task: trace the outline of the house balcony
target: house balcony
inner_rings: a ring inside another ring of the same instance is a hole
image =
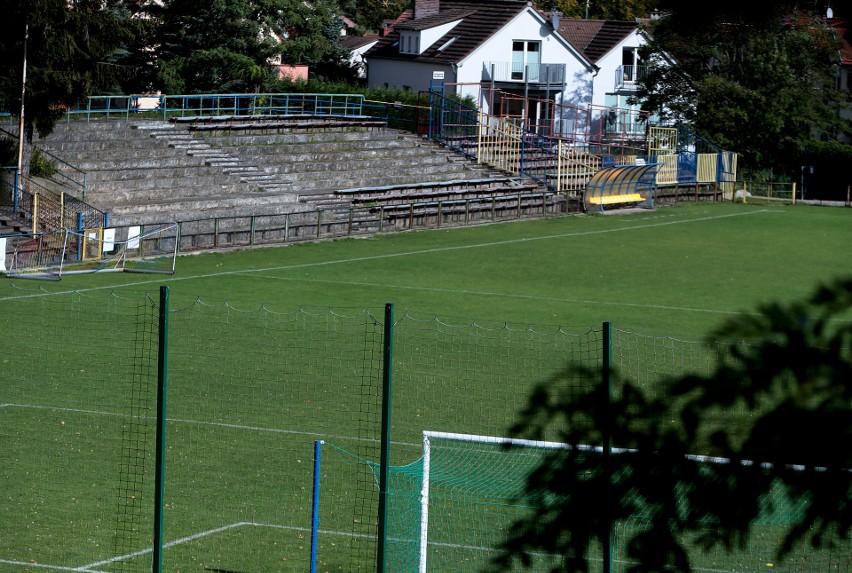
[[[622,91],[635,91],[639,89],[639,83],[647,74],[647,66],[622,65],[615,69],[615,90]]]
[[[483,66],[482,81],[490,83],[527,84],[538,87],[549,86],[562,86],[565,80],[566,70],[565,64],[542,64],[510,62],[486,61]]]

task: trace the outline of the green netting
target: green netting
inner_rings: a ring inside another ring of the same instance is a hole
[[[163,567],[169,571],[201,570],[254,571],[308,570],[311,520],[311,454],[317,436],[333,436],[367,459],[379,457],[382,325],[366,310],[345,312],[296,310],[286,313],[199,304],[171,310]],[[87,569],[105,572],[150,570],[152,558],[154,449],[153,417],[156,394],[156,308],[145,296],[139,301],[109,296],[53,295],[33,288],[0,303],[0,342],[4,347],[2,384],[0,388],[0,481],[6,502],[0,505],[0,572]],[[370,473],[346,473],[338,489],[348,502],[332,519],[319,551],[326,571],[373,571],[375,562],[377,494]]]
[[[0,485],[4,498],[0,506],[0,571],[43,571],[65,566],[114,572],[150,570],[154,446],[152,417],[156,400],[156,305],[146,297],[126,298],[70,294],[48,297],[36,291],[17,299],[0,301],[0,337],[3,349],[0,394]],[[147,564],[140,558],[114,559],[147,548]]]
[[[322,475],[323,501],[318,553],[320,571],[373,571],[377,548],[378,469],[381,429],[383,330],[381,311],[309,309],[281,312],[197,303],[170,312],[164,567],[170,571],[305,571],[310,560],[312,453],[315,439],[333,441],[353,456],[330,456]],[[4,349],[0,390],[0,481],[5,501],[0,506],[0,573],[72,569],[105,572],[149,570],[151,554],[156,303],[147,297],[48,293],[34,288],[0,301],[0,342]],[[558,375],[569,362],[595,368],[602,363],[602,331],[598,328],[554,328],[416,317],[402,313],[394,328],[392,430],[387,557],[389,571],[411,571],[412,551],[420,548],[420,496],[422,489],[422,434],[428,430],[505,437],[535,385],[546,380],[557,391],[584,393],[600,383],[595,377],[568,381]],[[463,571],[455,564],[482,564],[500,535],[507,511],[455,486],[434,515],[461,529],[430,536],[439,570]],[[664,376],[709,371],[717,352],[694,342],[615,331],[612,353],[616,367],[653,394]],[[776,524],[741,553],[700,561],[702,570],[746,571],[766,560],[783,527]],[[831,572],[851,572],[849,539],[836,539],[838,547],[820,554],[802,553],[773,571],[804,571],[809,562]],[[460,472],[465,479],[496,475],[504,470],[492,463]],[[638,523],[620,524],[616,534],[616,551],[628,529]],[[719,424],[729,424],[739,413],[718,412]],[[475,507],[470,518],[460,519],[466,503]]]
[[[387,561],[391,571],[433,572],[452,571],[460,573],[482,571],[496,555],[516,519],[529,519],[537,500],[524,492],[527,478],[547,458],[554,460],[567,459],[568,445],[493,437],[426,432],[424,439],[424,456],[408,466],[392,468],[388,496],[391,512],[388,524]],[[770,492],[760,500],[761,511],[742,543],[727,550],[718,546],[706,550],[694,536],[686,542],[694,571],[732,572],[758,572],[768,570],[787,572],[824,571],[849,571],[852,540],[836,538],[834,547],[815,548],[803,543],[783,562],[776,562],[776,554],[781,542],[805,510],[807,499],[792,497],[784,484],[775,481]],[[650,510],[639,498],[628,501],[637,508],[632,517],[613,525],[613,572],[626,571],[635,564],[628,556],[627,544],[631,537],[649,526]],[[689,500],[714,487],[715,475],[712,468],[726,460],[694,456],[693,461],[706,471],[699,471],[705,480],[683,486],[678,497],[679,512],[686,513],[690,510]],[[531,555],[525,571],[547,571],[562,570],[559,556],[540,552]],[[601,571],[603,560],[599,547],[593,546],[588,556],[592,571]],[[602,449],[583,446],[583,457],[600,458]],[[615,456],[625,454],[616,449]]]
[[[168,539],[176,542],[164,554],[165,570],[186,570],[195,567],[226,571],[254,571],[307,570],[310,554],[312,459],[314,441],[319,437],[332,438],[365,459],[378,459],[380,430],[381,359],[382,325],[369,311],[299,310],[281,313],[263,309],[241,310],[228,305],[211,306],[200,303],[173,312],[170,318],[170,362],[166,501],[172,509],[166,512]],[[344,496],[349,503],[325,521],[326,532],[321,538],[318,552],[324,570],[357,572],[374,570],[377,494],[370,473],[343,472],[327,496]]]

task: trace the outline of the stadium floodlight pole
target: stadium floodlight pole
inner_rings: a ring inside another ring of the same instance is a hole
[[[163,562],[163,548],[164,526],[163,516],[165,489],[166,399],[167,376],[168,338],[169,287],[161,285],[160,290],[159,325],[158,372],[157,399],[156,437],[156,455],[154,503],[154,527],[152,573],[161,573]]]
[[[392,396],[393,332],[394,314],[393,303],[385,304],[384,325],[383,377],[380,464],[378,514],[377,573],[385,573],[387,505],[388,486],[390,467],[390,429]]]
[[[27,63],[28,23],[26,21],[23,48],[22,84],[21,95],[21,108],[19,122],[19,141],[18,156],[14,203],[15,210],[17,211],[18,196],[20,192],[21,178],[21,173],[23,161],[24,132],[25,118],[25,103],[26,85]]]

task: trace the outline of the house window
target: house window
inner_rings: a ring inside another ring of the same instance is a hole
[[[517,80],[538,81],[541,63],[541,43],[537,41],[532,41],[514,40],[512,47],[512,65],[511,80]],[[524,74],[528,71],[529,77]]]

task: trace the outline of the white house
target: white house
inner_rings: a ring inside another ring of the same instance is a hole
[[[532,124],[552,125],[553,105],[569,100],[590,104],[596,67],[554,28],[554,24],[539,13],[525,0],[415,0],[414,10],[404,13],[391,32],[366,53],[368,86],[396,86],[422,92],[440,85],[462,97],[471,97],[484,111],[498,115],[528,118]]]
[[[629,99],[635,95],[646,68],[640,58],[640,49],[647,44],[647,38],[636,22],[604,20],[562,19],[558,27],[560,35],[564,37],[594,65],[596,70],[591,97],[589,98],[592,134],[609,135],[643,135],[647,122],[647,118],[637,104],[631,104]]]

